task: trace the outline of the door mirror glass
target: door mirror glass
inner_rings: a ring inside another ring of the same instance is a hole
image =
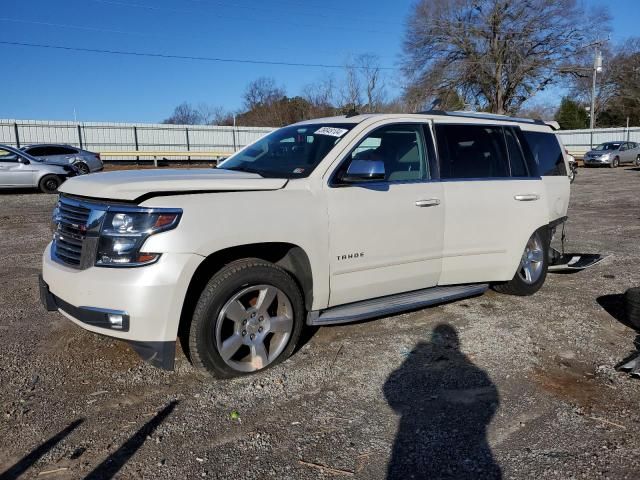
[[[18,161],[21,163],[25,165],[29,165],[31,163],[30,160],[27,159],[22,157],[18,157]]]
[[[384,161],[372,160],[359,160],[355,159],[351,161],[346,174],[343,178],[344,181],[350,182],[373,181],[380,181],[385,179],[385,166]]]

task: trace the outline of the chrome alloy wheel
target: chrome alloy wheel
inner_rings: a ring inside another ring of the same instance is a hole
[[[527,284],[534,284],[539,280],[543,270],[544,256],[544,250],[538,234],[536,233],[530,237],[522,256],[518,273],[519,277]]]
[[[215,338],[217,349],[224,362],[236,371],[251,372],[265,368],[276,359],[285,349],[292,334],[294,322],[294,314],[291,301],[283,291],[271,285],[254,285],[246,288],[237,293],[224,305],[219,314],[216,327]]]

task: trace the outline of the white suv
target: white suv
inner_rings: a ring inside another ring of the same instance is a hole
[[[57,227],[53,240],[44,253],[41,296],[48,309],[58,310],[82,328],[128,341],[143,358],[162,368],[173,368],[177,337],[194,365],[223,378],[256,372],[285,359],[294,351],[304,324],[323,325],[354,321],[479,294],[491,284],[496,291],[518,295],[534,294],[546,278],[549,242],[556,226],[565,220],[569,199],[569,182],[564,151],[550,126],[542,122],[478,114],[428,112],[421,114],[362,115],[305,121],[273,132],[229,158],[216,169],[186,170],[122,171],[74,178],[64,184],[54,216]]]

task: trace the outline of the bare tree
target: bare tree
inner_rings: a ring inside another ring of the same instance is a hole
[[[314,118],[333,115],[336,111],[335,105],[336,88],[336,84],[334,76],[330,74],[304,87],[304,91],[303,98],[309,103],[310,107],[308,114],[309,118]]]
[[[244,101],[244,105],[247,110],[251,110],[257,106],[262,105],[267,105],[283,98],[286,96],[284,89],[277,86],[275,80],[269,77],[260,77],[249,83],[245,90],[243,97]]]
[[[161,123],[169,124],[192,125],[203,124],[203,117],[201,112],[197,108],[186,102],[184,102],[175,108],[173,114]]]
[[[424,97],[437,96],[443,91],[455,91],[468,103],[478,108],[501,114],[516,112],[525,101],[546,88],[562,80],[561,73],[569,71],[574,59],[582,53],[592,39],[588,38],[589,32],[604,32],[607,22],[601,22],[598,28],[591,28],[576,0],[419,0],[408,22],[404,43],[403,69],[413,87],[422,92]]]
[[[382,107],[386,99],[386,94],[384,86],[384,77],[379,62],[379,56],[367,52],[347,61],[344,68],[344,79],[339,89],[339,97],[340,107],[341,111],[355,110],[366,113],[379,111]]]
[[[379,110],[385,100],[384,81],[381,71],[378,55],[369,54],[362,54],[356,58],[355,64],[362,81],[366,103],[363,107],[363,112],[375,112]]]

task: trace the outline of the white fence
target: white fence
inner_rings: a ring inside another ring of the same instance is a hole
[[[134,156],[140,158],[153,158],[155,151],[159,157],[166,156],[172,159],[183,159],[190,158],[189,152],[193,152],[193,158],[207,157],[210,151],[213,157],[223,156],[234,152],[273,130],[269,128],[148,124],[110,123],[96,122],[68,122],[0,119],[0,144],[19,147],[33,144],[54,143],[71,145],[104,154],[106,160],[132,160],[132,152],[147,153]],[[122,157],[116,154],[123,152]]]
[[[640,127],[621,128],[615,128],[570,130],[561,130],[558,133],[568,151],[581,157],[587,151],[603,142],[614,141],[627,141],[640,142]]]
[[[104,159],[111,160],[151,159],[156,151],[159,158],[165,156],[175,160],[191,158],[218,157],[232,153],[272,131],[273,128],[177,125],[89,122],[70,122],[0,119],[0,143],[17,147],[40,143],[55,143],[72,145],[89,150],[106,154]],[[558,132],[566,148],[572,153],[580,156],[594,146],[607,141],[631,141],[640,142],[640,127],[622,128],[567,130]],[[140,152],[144,154],[134,156],[133,152]],[[117,152],[124,152],[120,157]]]

